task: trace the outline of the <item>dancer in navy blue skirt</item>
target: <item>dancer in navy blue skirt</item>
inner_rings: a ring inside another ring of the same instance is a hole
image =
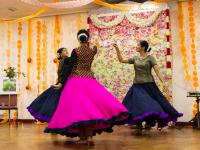
[[[50,122],[51,118],[53,115],[57,107],[60,96],[65,83],[68,77],[72,70],[72,66],[70,64],[70,57],[68,57],[68,52],[66,48],[61,48],[57,51],[58,55],[59,62],[58,71],[58,79],[57,83],[46,90],[30,104],[31,105],[27,107],[28,110],[34,118],[42,122]]]
[[[142,131],[142,123],[144,122],[146,123],[146,127],[150,128],[157,123],[159,128],[166,126],[171,121],[176,122],[177,118],[182,116],[184,114],[178,113],[175,109],[168,101],[161,92],[157,86],[154,80],[153,76],[151,72],[153,67],[156,74],[163,84],[165,92],[168,92],[165,82],[160,72],[156,61],[153,56],[148,54],[151,50],[147,41],[140,41],[137,48],[137,53],[138,51],[139,55],[129,59],[125,59],[123,58],[117,45],[114,43],[115,50],[116,48],[118,58],[121,63],[134,64],[135,75],[134,82],[131,88],[130,88],[123,101],[124,106],[128,109],[132,116],[132,120],[128,123],[132,125],[137,125],[138,131]]]

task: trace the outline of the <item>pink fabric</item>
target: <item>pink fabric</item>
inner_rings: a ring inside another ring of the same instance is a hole
[[[126,108],[113,96],[100,84],[98,82],[96,79],[91,78],[71,77],[67,82],[65,86],[61,95],[57,109],[48,126],[48,128],[64,128],[72,125],[81,121],[86,121],[102,119],[104,120],[108,120],[115,116],[117,116],[121,113],[124,112],[128,112]],[[103,124],[105,125],[99,124],[88,128],[94,128],[92,129],[101,128],[106,128],[110,126],[110,125]],[[78,132],[77,128],[70,131],[73,132]],[[127,117],[127,115],[125,119],[125,117],[121,117],[120,120],[125,120]]]

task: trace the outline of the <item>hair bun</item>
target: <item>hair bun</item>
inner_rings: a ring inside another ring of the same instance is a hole
[[[89,32],[87,30],[83,29],[79,30],[77,34],[77,38],[82,42],[83,42],[83,43],[88,41],[89,37]]]
[[[83,33],[82,33],[78,35],[78,39],[82,42],[87,42],[88,38],[87,34]]]

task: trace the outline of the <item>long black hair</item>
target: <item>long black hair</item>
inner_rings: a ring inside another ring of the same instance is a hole
[[[144,51],[146,52],[150,52],[151,50],[150,46],[149,48],[149,43],[147,41],[143,40],[141,41],[140,42],[140,46],[143,47],[144,47]]]
[[[87,30],[83,29],[82,29],[80,30],[79,30],[77,34],[77,38],[83,43],[84,43],[88,42],[89,38],[89,32]]]
[[[61,55],[63,50],[65,49],[63,46],[61,49],[60,47],[57,51],[58,57],[57,58],[58,60],[62,59],[62,55]]]

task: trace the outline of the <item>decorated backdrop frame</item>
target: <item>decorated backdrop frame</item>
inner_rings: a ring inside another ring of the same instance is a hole
[[[111,55],[116,55],[111,45],[115,43],[121,42],[120,36],[118,38],[115,34],[115,31],[113,31],[113,28],[118,28],[116,27],[121,25],[122,31],[124,27],[124,32],[128,34],[126,27],[131,27],[131,23],[135,25],[137,30],[139,28],[144,29],[153,26],[158,18],[159,20],[161,15],[161,19],[164,23],[164,27],[162,29],[162,33],[164,30],[163,37],[162,36],[164,42],[162,44],[163,53],[162,56],[164,56],[163,60],[164,64],[162,68],[164,67],[165,80],[167,81],[170,91],[169,95],[166,95],[171,103],[172,101],[172,60],[171,40],[170,21],[170,12],[168,8],[164,9],[158,9],[154,11],[148,12],[141,12],[143,13],[147,13],[151,14],[145,19],[139,18],[141,16],[137,13],[132,13],[133,15],[130,14],[130,12],[118,12],[117,14],[113,13],[103,14],[95,15],[97,14],[91,14],[88,18],[89,29],[91,36],[91,46],[96,42],[94,41],[99,41],[100,47],[95,60],[93,64],[93,69],[95,73],[96,77],[107,89],[119,99],[122,100],[132,84],[128,83],[127,79],[119,77],[121,79],[115,79],[111,77],[114,72],[115,76],[120,69],[124,69],[126,74],[128,70],[131,71],[129,67],[124,67],[124,65],[117,62],[116,56]],[[127,51],[122,52],[125,56],[133,54],[134,49],[130,49]],[[106,64],[102,61],[107,57],[111,61]],[[163,88],[157,78],[156,81],[162,92]],[[151,44],[160,38],[155,39],[151,39]],[[124,91],[120,90],[120,86],[124,86]],[[104,78],[111,80],[112,81],[105,81]],[[113,70],[109,73],[109,68]],[[102,34],[111,34],[105,36]],[[113,69],[114,67],[118,67],[118,69]],[[127,44],[128,46],[128,39],[126,39]],[[116,87],[118,87],[119,91],[116,90]],[[110,59],[111,57],[115,57],[114,59]],[[130,74],[127,78],[131,78]],[[102,21],[101,18],[106,19]],[[125,22],[124,24],[124,20],[129,20]],[[123,50],[122,46],[119,48]],[[111,25],[109,22],[111,19]],[[102,72],[98,71],[102,69]],[[130,79],[129,82],[133,82]],[[145,25],[145,20],[147,21]],[[137,14],[139,15],[137,18]],[[109,38],[111,39],[109,42]],[[154,46],[151,47],[154,48]],[[132,77],[133,79],[133,74]]]

